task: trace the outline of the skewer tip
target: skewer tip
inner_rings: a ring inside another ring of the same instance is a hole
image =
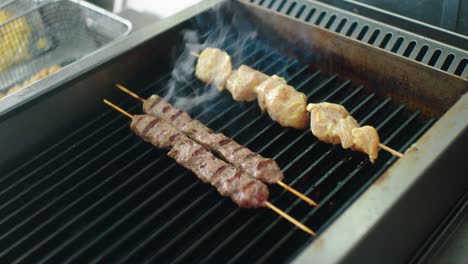
[[[129,113],[124,110],[111,102],[106,99],[103,99],[103,102],[114,109],[118,111],[124,115],[130,118],[131,119],[134,117]]]
[[[309,228],[304,225],[288,214],[267,201],[265,201],[264,205],[268,207],[271,209],[299,228],[305,232],[313,236],[316,236],[316,233]]]
[[[145,101],[145,99],[144,99],[137,94],[133,92],[127,88],[122,85],[118,83],[113,84],[119,89],[124,92],[126,93],[132,97],[142,102],[143,104]]]
[[[200,54],[194,51],[191,51],[190,54],[196,57],[199,57],[200,55]]]

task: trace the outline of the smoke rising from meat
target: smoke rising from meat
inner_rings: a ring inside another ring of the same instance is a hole
[[[217,47],[223,49],[228,46],[232,48],[228,52],[232,59],[233,64],[242,60],[242,50],[248,41],[257,38],[257,32],[248,23],[241,13],[237,10],[228,1],[217,6],[205,14],[196,17],[193,27],[197,30],[186,30],[182,31],[183,37],[183,42],[182,53],[180,47],[174,49],[174,54],[178,54],[173,57],[174,64],[170,79],[167,84],[167,92],[164,96],[165,100],[170,100],[176,107],[184,109],[188,111],[195,106],[204,106],[208,105],[202,103],[210,100],[219,95],[219,91],[212,85],[199,82],[189,84],[194,78],[194,73],[197,57],[193,55],[193,52],[199,53],[207,47]],[[188,95],[183,88],[188,85],[192,94]],[[222,12],[221,9],[229,8],[231,12]],[[226,13],[232,13],[230,17],[225,16]],[[238,34],[235,38],[230,37],[234,34]]]

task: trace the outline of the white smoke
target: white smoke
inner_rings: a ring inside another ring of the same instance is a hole
[[[167,92],[164,97],[172,102],[175,107],[184,109],[188,111],[195,106],[199,106],[217,96],[220,92],[212,85],[205,85],[201,87],[198,82],[193,85],[190,84],[195,77],[194,73],[197,57],[193,55],[194,52],[199,53],[208,47],[215,47],[223,49],[225,47],[235,47],[228,52],[233,64],[242,60],[242,50],[248,41],[256,38],[258,33],[249,25],[247,25],[245,19],[235,9],[231,8],[233,14],[231,19],[226,19],[225,12],[220,11],[221,5],[214,8],[205,16],[201,16],[196,19],[194,27],[198,30],[182,30],[183,38],[183,50],[174,60],[174,64],[170,79],[167,85]],[[179,92],[186,85],[192,86],[192,93],[188,96]],[[235,31],[239,36],[231,43],[227,43],[228,39]],[[198,31],[201,28],[208,28],[207,32],[204,36]],[[223,8],[230,8],[229,3],[225,2]]]

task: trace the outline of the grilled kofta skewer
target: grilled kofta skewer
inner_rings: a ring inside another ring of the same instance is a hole
[[[266,158],[239,144],[233,140],[221,133],[215,133],[209,128],[197,120],[192,119],[185,111],[176,108],[166,101],[157,95],[153,95],[143,102],[143,111],[147,114],[160,118],[171,124],[175,127],[179,129],[189,137],[194,140],[222,156],[224,159],[232,164],[241,168],[247,173],[253,177],[263,182],[271,184],[283,180],[284,176],[276,162],[270,158]]]
[[[131,119],[131,129],[138,135],[148,142],[159,148],[172,148],[168,154],[171,157],[178,163],[195,173],[203,182],[208,182],[215,187],[221,195],[230,197],[239,207],[268,207],[304,231],[311,235],[316,236],[315,232],[272,204],[267,200],[269,195],[268,188],[261,182],[256,180],[251,177],[246,175],[239,169],[232,166],[217,158],[202,146],[187,137],[175,128],[162,120],[148,115],[142,115],[134,116],[110,102],[104,99],[105,103]]]
[[[267,200],[269,195],[266,185],[259,181],[250,177],[241,170],[217,158],[209,151],[199,144],[192,140],[175,128],[162,120],[149,115],[136,115],[132,117],[131,127],[132,131],[143,139],[156,147],[165,149],[170,148],[168,155],[181,165],[195,173],[201,180],[214,186],[222,196],[229,196],[239,207],[262,207]]]
[[[155,95],[146,100],[119,84],[115,85],[126,93],[142,102],[145,113],[162,119],[184,133],[190,138],[194,140],[222,156],[225,160],[247,172],[252,177],[269,184],[276,183],[312,206],[318,206],[318,204],[308,197],[281,181],[284,177],[279,167],[273,159],[265,158],[243,146],[221,133],[213,133],[213,131],[197,120],[192,120],[187,113],[174,107],[166,101]]]

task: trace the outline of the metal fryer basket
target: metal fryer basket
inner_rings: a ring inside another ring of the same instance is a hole
[[[77,0],[27,1],[17,0],[0,7],[0,92],[5,93],[14,85],[25,82],[40,71],[57,65],[63,67],[85,56],[90,54],[119,37],[127,35],[131,28],[130,22],[86,2]],[[27,9],[21,14],[21,8]]]
[[[33,9],[37,8],[43,3],[46,1],[51,1],[49,0],[8,0],[0,4],[0,10],[7,13],[12,18],[18,17],[19,16]],[[0,22],[1,25],[3,23],[1,22]]]

